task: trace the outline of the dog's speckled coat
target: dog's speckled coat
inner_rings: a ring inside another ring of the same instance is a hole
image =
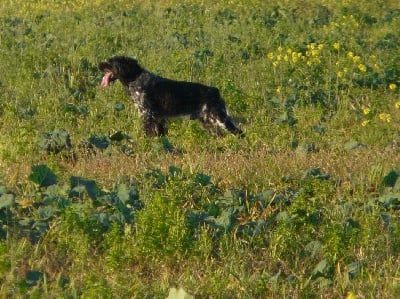
[[[205,128],[209,130],[220,127],[236,135],[243,136],[243,132],[233,123],[227,114],[224,100],[221,97],[218,89],[213,87],[203,85],[198,83],[170,80],[151,73],[142,68],[135,59],[122,56],[117,56],[99,64],[99,69],[106,73],[103,78],[102,86],[107,87],[112,81],[119,80],[125,87],[139,113],[143,120],[143,128],[147,135],[155,135],[162,136],[168,133],[166,118],[189,115],[191,119],[199,119]]]

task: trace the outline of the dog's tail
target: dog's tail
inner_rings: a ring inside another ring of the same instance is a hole
[[[224,125],[225,129],[235,135],[237,135],[241,138],[245,137],[245,135],[242,130],[237,127],[232,121],[230,118],[231,117],[226,117],[225,122],[224,120]]]

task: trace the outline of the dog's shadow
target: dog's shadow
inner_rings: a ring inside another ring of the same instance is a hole
[[[162,136],[162,137],[157,138],[157,140],[152,143],[152,147],[157,150],[160,151],[160,150],[164,151],[168,153],[175,154],[182,154],[184,150],[174,147],[172,144],[166,136]]]

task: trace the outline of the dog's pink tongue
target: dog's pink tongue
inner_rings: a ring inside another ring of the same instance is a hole
[[[102,87],[108,87],[110,83],[112,75],[113,75],[112,72],[108,72],[110,73],[107,73],[103,76],[101,84]]]

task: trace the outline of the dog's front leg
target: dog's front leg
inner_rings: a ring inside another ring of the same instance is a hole
[[[167,121],[165,119],[161,118],[156,120],[157,134],[159,136],[166,136],[168,132]]]
[[[165,119],[161,118],[156,118],[153,116],[149,115],[145,115],[144,117],[143,115],[143,129],[145,132],[147,136],[163,136],[167,135],[168,131],[167,122]]]
[[[155,120],[152,116],[146,115],[145,115],[141,118],[143,118],[142,122],[143,128],[144,131],[147,136],[157,136],[157,124]]]

